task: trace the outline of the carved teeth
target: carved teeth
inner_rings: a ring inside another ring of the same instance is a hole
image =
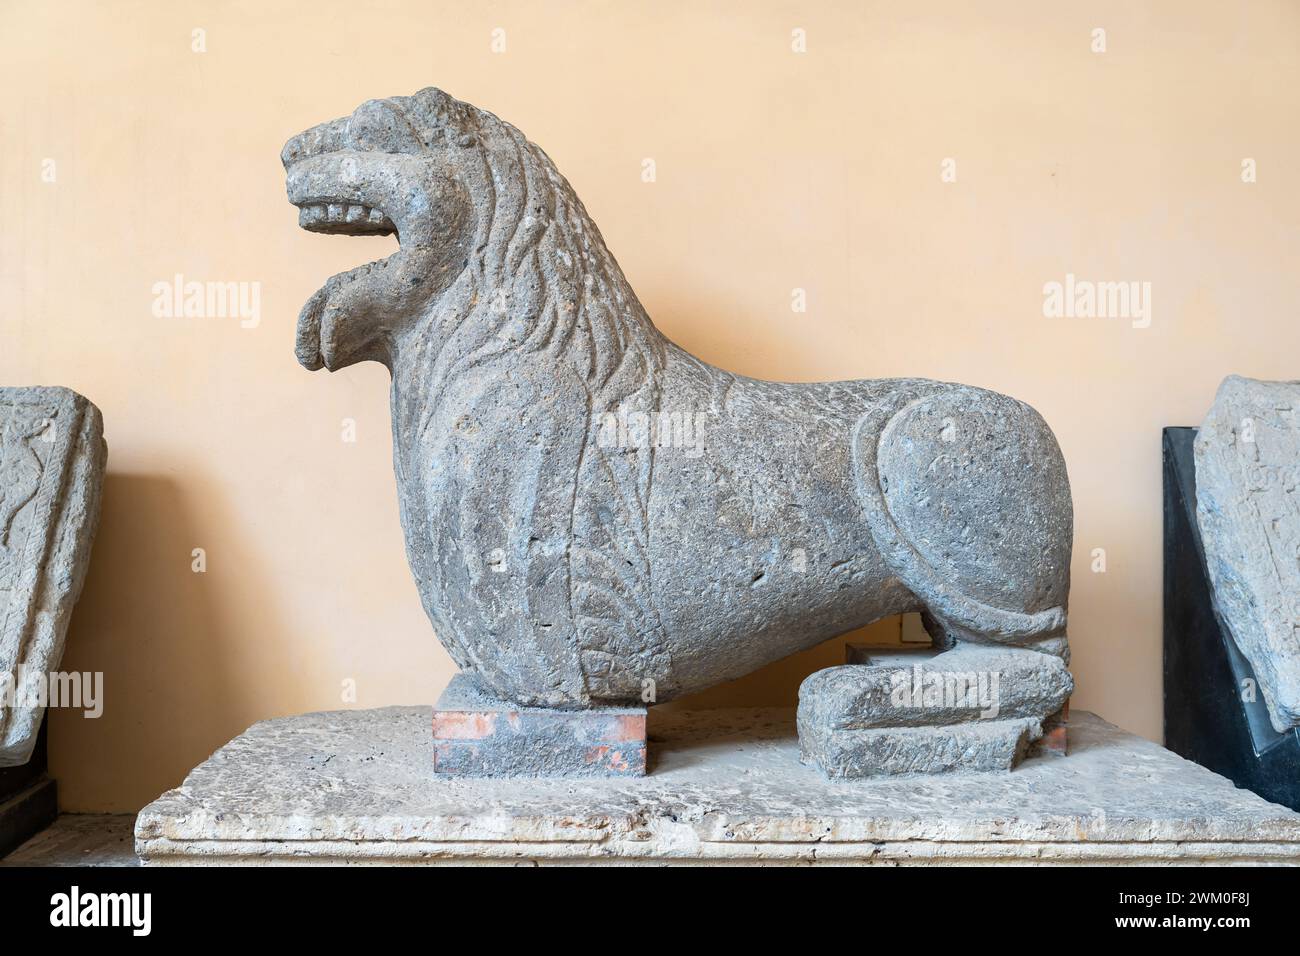
[[[326,215],[324,206],[305,206],[300,209],[300,219],[299,224],[304,227],[324,220]]]
[[[374,230],[395,231],[394,225],[382,211],[359,203],[328,202],[308,203],[300,207],[299,227],[324,231],[349,231],[344,229],[334,230],[323,228],[327,225],[349,225],[368,228],[360,229],[361,233]]]

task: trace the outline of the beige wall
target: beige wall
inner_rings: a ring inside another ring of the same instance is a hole
[[[1035,404],[1061,437],[1075,491],[1076,535],[1071,630],[1079,688],[1074,702],[1151,737],[1160,737],[1160,426],[1198,422],[1224,373],[1297,378],[1300,239],[1300,7],[1293,3],[617,3],[314,3],[7,3],[0,7],[0,383],[71,385],[102,407],[111,454],[103,523],[65,667],[106,672],[106,714],[96,722],[56,713],[52,759],[67,809],[135,809],[255,719],[339,706],[342,681],[356,680],[359,706],[432,701],[452,672],[423,615],[403,555],[391,469],[385,371],[376,365],[310,375],[292,360],[296,311],[328,275],[386,252],[390,240],[348,240],[304,234],[285,199],[278,150],[289,135],[373,98],[436,84],[521,126],[570,177],[660,328],[703,358],[744,374],[792,380],[920,374],[997,388]],[[1151,327],[1120,320],[1044,318],[1042,286],[1066,276],[1152,283]],[[155,318],[151,286],[179,272],[188,279],[261,282],[261,321]],[[829,646],[705,697],[712,703],[792,702],[799,676],[839,655]],[[790,312],[792,288],[807,289],[808,312]],[[191,572],[191,549],[206,548],[208,572]],[[1257,159],[1258,183],[1240,181],[1244,157]],[[1092,28],[1106,29],[1107,53],[1090,52]],[[490,52],[492,28],[506,29],[506,53]],[[807,53],[790,51],[794,27],[807,30]],[[1090,571],[1092,549],[1106,549],[1107,573]],[[191,52],[194,27],[206,29],[207,53]],[[645,157],[657,161],[657,183],[640,181]],[[358,441],[341,441],[342,419],[356,419]],[[940,181],[944,158],[956,159],[957,182]],[[55,182],[42,182],[43,160],[55,160]]]

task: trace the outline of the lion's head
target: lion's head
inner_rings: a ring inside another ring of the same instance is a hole
[[[337,369],[371,359],[393,367],[396,353],[409,348],[433,380],[502,346],[559,353],[563,349],[585,375],[605,376],[638,340],[657,351],[657,334],[576,196],[545,154],[508,122],[430,87],[411,96],[366,101],[350,115],[315,127],[289,140],[282,153],[289,200],[300,209],[300,227],[315,232],[350,235],[397,235],[400,246],[396,253],[330,278],[301,310],[296,355],[305,367]]]
[[[298,328],[296,357],[307,367],[337,369],[366,359],[388,361],[394,341],[442,293],[459,272],[474,234],[474,212],[464,173],[473,164],[479,138],[477,110],[431,88],[413,96],[366,101],[349,116],[321,124],[289,140],[282,153],[289,200],[300,209],[299,225],[308,231],[344,235],[397,235],[401,247],[395,254],[330,278],[302,309]]]

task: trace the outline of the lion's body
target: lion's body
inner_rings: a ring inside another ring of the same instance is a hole
[[[672,347],[660,376],[660,408],[686,417],[689,444],[655,447],[626,426],[622,444],[607,439],[623,422],[615,411],[606,421],[587,408],[581,384],[548,368],[547,387],[530,387],[528,373],[456,392],[428,429],[431,443],[397,451],[399,480],[419,485],[402,498],[427,503],[428,511],[404,515],[412,565],[432,570],[421,584],[430,617],[462,667],[475,669],[492,688],[511,698],[553,705],[602,699],[638,699],[648,687],[659,701],[731,678],[855,627],[915,606],[917,600],[890,576],[860,519],[851,460],[853,427],[863,407],[891,383],[845,382],[808,387],[738,378],[695,361]]]
[[[430,570],[420,584],[427,612],[459,663],[504,697],[546,706],[582,705],[594,700],[667,700],[735,677],[847,631],[903,611],[926,608],[881,553],[865,516],[855,456],[860,424],[885,409],[882,426],[902,408],[931,396],[956,396],[965,405],[977,390],[920,379],[781,384],[738,377],[704,364],[669,344],[657,379],[658,405],[671,425],[688,421],[680,433],[648,437],[625,415],[592,413],[580,381],[552,365],[503,377],[475,376],[477,387],[459,388],[426,429],[432,443],[397,450],[399,482],[412,483],[402,500],[423,502],[427,510],[403,516],[413,566]]]

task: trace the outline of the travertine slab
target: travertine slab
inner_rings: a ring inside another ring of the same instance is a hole
[[[9,694],[17,706],[0,708],[0,767],[24,764],[31,754],[45,709],[41,706],[27,704],[26,681],[57,668],[62,657],[68,621],[83,583],[98,518],[106,453],[99,410],[85,398],[63,387],[0,388],[0,683],[0,690]]]
[[[405,707],[305,715],[258,723],[195,770],[182,785],[145,808],[136,822],[137,851],[152,864],[234,863],[694,862],[821,863],[1300,862],[1300,815],[1261,799],[1209,771],[1086,713],[1073,714],[1069,759],[1031,757],[1010,773],[831,782],[800,762],[791,710],[725,710],[651,714],[652,764],[646,777],[595,780],[437,779],[431,772],[430,707]]]
[[[1199,431],[1194,447],[1197,497],[1197,513],[1215,608],[1254,670],[1274,728],[1280,733],[1300,725],[1300,382],[1266,382],[1229,375],[1220,386],[1213,405]]]

